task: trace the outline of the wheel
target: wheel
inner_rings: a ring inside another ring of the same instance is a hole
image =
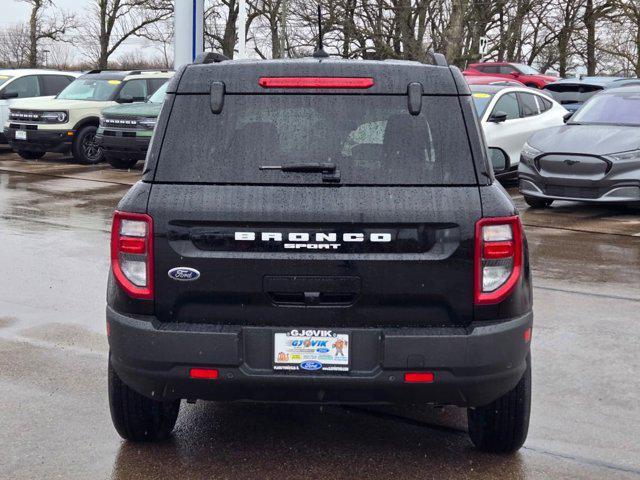
[[[495,453],[511,453],[517,451],[524,443],[527,437],[530,414],[531,392],[531,359],[529,354],[527,358],[527,367],[521,379],[516,387],[491,403],[485,406],[468,409],[468,425],[469,435],[476,448],[483,451]]]
[[[525,194],[524,198],[526,203],[532,208],[545,208],[549,207],[553,203],[553,199],[547,199],[535,197],[527,196]]]
[[[93,125],[88,125],[83,127],[77,132],[72,145],[72,153],[74,158],[79,162],[85,164],[95,164],[100,163],[103,159],[103,155],[101,147],[98,146],[95,140],[95,136],[97,129],[97,127]]]
[[[17,153],[21,158],[28,160],[34,160],[42,158],[45,154],[45,152],[43,151],[34,151],[22,150],[18,150]]]
[[[109,359],[108,374],[108,384],[109,402],[112,421],[116,430],[123,439],[134,441],[153,441],[165,439],[170,435],[175,425],[178,416],[180,405],[180,400],[164,402],[152,400],[136,392],[123,383],[113,368]]]
[[[129,159],[115,158],[107,158],[108,163],[114,168],[119,169],[131,169],[137,164],[138,160],[136,159]]]

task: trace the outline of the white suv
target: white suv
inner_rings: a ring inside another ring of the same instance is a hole
[[[79,77],[54,98],[48,99],[32,99],[17,101],[11,106],[9,119],[4,128],[4,133],[13,149],[22,157],[28,159],[36,159],[41,157],[47,152],[72,153],[77,162],[87,164],[94,164],[103,161],[102,151],[94,139],[99,123],[100,112],[103,108],[122,103],[143,102],[172,76],[174,72],[162,71],[145,72],[141,71],[107,71],[93,70]]]
[[[79,75],[78,73],[39,69],[0,69],[0,125],[3,125],[8,119],[9,113],[9,109],[17,99],[34,97],[55,96],[70,84]],[[0,130],[0,143],[6,143],[8,142]]]

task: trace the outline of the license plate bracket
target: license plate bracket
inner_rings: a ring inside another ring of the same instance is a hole
[[[275,332],[273,338],[273,369],[279,371],[310,372],[348,372],[350,367],[350,334],[346,332],[337,332],[325,329],[294,329],[284,332]]]

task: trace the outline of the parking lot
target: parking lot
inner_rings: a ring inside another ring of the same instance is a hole
[[[509,189],[520,210],[528,238],[534,276],[535,324],[533,339],[534,396],[530,434],[523,450],[512,456],[495,456],[475,452],[467,438],[464,410],[419,407],[395,409],[252,405],[183,404],[175,434],[168,442],[152,445],[125,443],[113,429],[109,416],[106,383],[107,345],[104,322],[104,296],[109,266],[109,231],[112,212],[119,199],[138,178],[143,164],[132,171],[117,171],[106,165],[82,166],[59,155],[47,155],[40,161],[26,162],[6,149],[0,153],[0,230],[3,237],[0,330],[0,420],[4,437],[0,468],[0,478],[59,478],[110,478],[393,478],[640,478],[640,448],[635,440],[640,427],[638,338],[640,334],[640,214],[631,210],[557,202],[550,210],[529,210],[514,188]]]

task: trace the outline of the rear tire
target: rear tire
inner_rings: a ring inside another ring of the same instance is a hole
[[[532,208],[540,209],[545,208],[551,206],[554,200],[552,199],[547,199],[528,196],[525,195],[524,198],[526,203]]]
[[[518,450],[524,443],[527,437],[530,415],[531,391],[531,359],[529,354],[527,358],[527,367],[521,379],[515,388],[493,402],[485,406],[468,409],[468,423],[469,435],[476,448],[483,451],[494,453],[512,453]]]
[[[108,383],[109,403],[113,425],[122,438],[133,441],[154,441],[166,439],[171,433],[176,423],[180,407],[180,400],[163,402],[152,400],[136,392],[123,383],[113,368],[109,359],[108,374]]]
[[[73,156],[79,163],[91,165],[97,164],[103,161],[103,156],[102,149],[96,144],[95,137],[97,127],[93,125],[88,125],[79,129],[75,136],[71,149]]]
[[[133,168],[137,164],[138,160],[136,159],[109,158],[107,158],[107,162],[114,168],[118,169],[127,170]]]
[[[45,151],[34,151],[22,150],[18,150],[17,153],[21,158],[28,160],[36,160],[41,158],[45,155]]]

